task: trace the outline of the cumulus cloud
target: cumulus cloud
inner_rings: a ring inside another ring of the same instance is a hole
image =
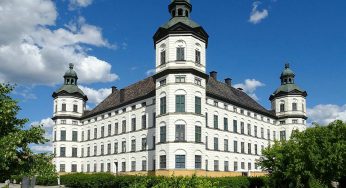
[[[252,5],[252,10],[250,14],[249,22],[255,24],[257,24],[261,22],[261,21],[269,16],[269,13],[267,9],[259,10],[258,9],[258,8],[261,3],[260,1],[255,1]]]
[[[336,120],[341,120],[346,122],[346,104],[342,106],[330,104],[326,104],[326,105],[321,104],[309,109],[308,107],[307,112],[308,116],[311,122],[315,122],[322,125],[326,125]]]
[[[82,7],[86,7],[92,4],[93,0],[70,0],[69,7],[70,10],[74,10],[74,9]]]
[[[94,105],[98,105],[101,102],[107,97],[111,94],[112,90],[113,89],[109,88],[95,89],[84,86],[79,86],[82,91],[88,96],[88,102]]]
[[[151,69],[147,71],[146,74],[148,76],[154,75],[156,70],[155,69]]]
[[[262,87],[266,85],[265,84],[257,80],[253,79],[246,79],[244,82],[244,83],[235,84],[234,87],[237,88],[242,88],[244,92],[248,94],[251,97],[256,100],[259,100],[255,93],[255,92],[258,87]]]
[[[0,71],[0,82],[14,82],[19,84],[46,85],[52,85],[62,81],[62,74],[67,68],[69,63],[74,63],[81,83],[108,82],[118,79],[117,75],[111,72],[111,66],[108,62],[101,60],[94,56],[88,54],[91,46],[100,47],[115,48],[102,36],[102,29],[86,23],[85,19],[81,17],[77,20],[71,22],[60,28],[51,29],[55,24],[58,14],[54,3],[50,0],[32,0],[28,1],[16,0],[2,0],[0,3]]]
[[[50,118],[46,118],[39,121],[32,122],[31,125],[43,125],[43,127],[45,130],[45,134],[44,136],[45,138],[50,140],[50,141],[44,144],[36,145],[32,145],[31,148],[34,152],[39,153],[48,152],[52,152],[52,141],[51,143],[52,137],[52,130],[54,125],[54,121]]]

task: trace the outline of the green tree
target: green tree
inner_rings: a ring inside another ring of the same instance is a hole
[[[260,166],[270,173],[270,177],[271,181],[275,187],[287,187],[291,186],[296,187],[312,187],[309,185],[314,184],[315,187],[317,183],[330,187],[332,180],[340,183],[342,187],[346,187],[346,124],[341,121],[336,121],[326,126],[321,126],[317,125],[302,132],[294,132],[290,140],[278,142],[263,151],[263,157],[260,162]]]
[[[23,175],[30,176],[46,174],[47,175],[55,175],[54,168],[51,162],[53,156],[46,154],[36,154],[32,152],[29,146],[31,144],[43,144],[48,141],[43,136],[45,132],[41,125],[33,126],[29,128],[25,129],[25,125],[28,121],[28,119],[23,119],[17,118],[18,113],[21,109],[18,105],[17,101],[12,99],[10,95],[14,88],[12,85],[0,83],[0,155],[0,180],[2,181],[8,179],[13,175]]]

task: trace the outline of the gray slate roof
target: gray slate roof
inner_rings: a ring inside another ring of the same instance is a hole
[[[120,101],[120,90],[117,91],[111,94],[102,102],[96,107],[92,110],[85,113],[82,118],[88,118],[96,115],[101,113],[105,113],[109,111],[129,104],[133,102],[147,98],[155,95],[155,81],[153,77],[149,77],[125,88],[124,89],[124,97],[123,101]],[[220,100],[236,105],[243,108],[248,109],[267,116],[275,118],[274,112],[266,109],[245,93],[222,82],[220,82],[209,76],[207,87],[207,95]]]

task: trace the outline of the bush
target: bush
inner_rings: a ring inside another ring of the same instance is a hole
[[[58,185],[57,178],[56,176],[46,176],[48,177],[37,176],[36,179],[36,185],[51,186],[53,186]],[[22,180],[23,178],[23,176],[15,175],[17,176],[13,175],[15,176],[11,176],[11,182],[14,182],[14,179],[18,185]]]

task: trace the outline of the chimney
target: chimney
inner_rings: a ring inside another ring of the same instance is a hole
[[[121,103],[124,102],[125,98],[125,89],[121,89],[120,92],[120,101]]]
[[[112,89],[112,93],[115,93],[117,91],[117,87],[113,86],[111,87]]]
[[[216,80],[217,80],[217,72],[216,71],[212,71],[211,73],[210,71],[210,76]]]
[[[227,78],[226,77],[225,82],[228,86],[232,86],[232,79],[231,78]]]

